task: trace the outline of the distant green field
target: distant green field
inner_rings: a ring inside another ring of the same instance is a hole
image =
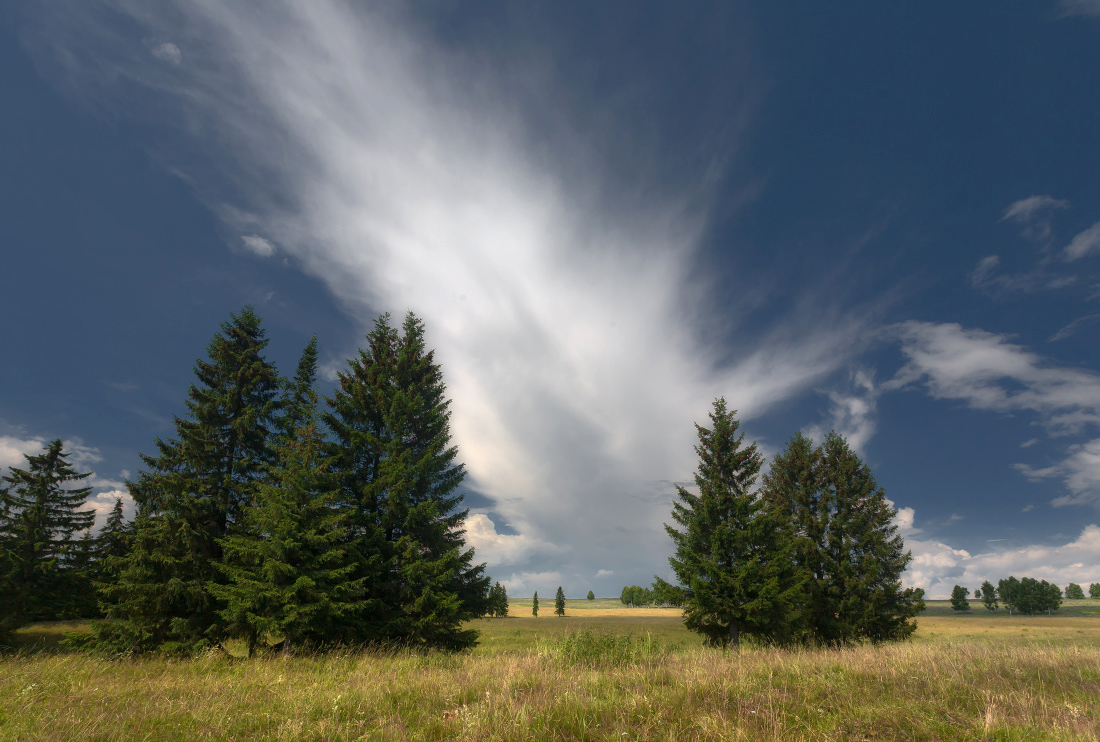
[[[479,619],[469,624],[481,632],[481,643],[473,651],[456,655],[345,651],[321,656],[244,658],[212,654],[195,660],[148,658],[113,661],[67,652],[57,643],[64,632],[88,629],[80,623],[39,624],[20,631],[22,651],[0,658],[0,740],[510,740],[1100,740],[1100,608],[1100,601],[1074,601],[1052,616],[1011,616],[979,609],[956,614],[946,601],[931,601],[913,641],[881,647],[864,646],[843,650],[779,650],[748,646],[739,655],[706,648],[683,626],[677,609],[626,608],[616,599],[568,601],[566,618],[555,617],[552,598],[537,619],[530,617],[530,601],[513,601],[508,619]],[[623,663],[612,654],[566,652],[584,636],[607,637],[612,649],[644,642],[662,651]]]

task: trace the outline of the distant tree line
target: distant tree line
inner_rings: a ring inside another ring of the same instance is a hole
[[[906,638],[916,629],[912,618],[924,609],[923,590],[902,587],[900,577],[911,558],[894,524],[896,513],[868,468],[837,432],[830,433],[819,447],[799,432],[775,458],[761,488],[753,487],[764,463],[755,443],[745,445],[735,413],[719,398],[712,407],[709,428],[697,424],[699,462],[695,476],[696,492],[680,486],[668,531],[677,549],[669,561],[679,583],[674,585],[657,578],[655,589],[679,594],[687,627],[702,634],[709,644],[737,647],[743,633],[774,644],[808,643],[835,646],[864,641],[879,642]]]
[[[476,632],[461,627],[470,617],[508,612],[503,585],[494,587],[465,544],[460,486],[466,473],[450,440],[449,411],[440,367],[425,345],[423,322],[410,313],[398,329],[383,314],[366,337],[366,345],[339,375],[336,391],[321,404],[316,391],[317,339],[306,345],[293,378],[282,378],[262,353],[268,342],[256,313],[249,307],[223,324],[196,365],[183,416],[174,418],[175,437],[154,440],[155,454],[141,456],[145,468],[127,485],[137,510],[133,523],[124,523],[120,501],[97,539],[88,535],[93,514],[79,509],[91,491],[68,463],[59,440],[4,478],[0,496],[0,586],[4,594],[0,628],[8,632],[29,621],[106,613],[93,627],[98,647],[114,652],[193,652],[237,637],[252,651],[274,642],[283,649],[341,642],[460,648],[476,642]]]
[[[990,581],[985,581],[974,593],[975,600],[980,599],[988,610],[995,611],[1002,604],[1010,613],[1015,612],[1029,615],[1044,612],[1049,613],[1060,608],[1063,592],[1057,585],[1027,577],[1017,579],[1014,575],[1005,579],[1000,580],[996,588]],[[957,611],[965,611],[970,609],[970,604],[967,598],[970,592],[967,588],[955,584],[951,597],[951,607]],[[1084,599],[1084,593],[1081,587],[1071,582],[1065,589],[1066,599]]]

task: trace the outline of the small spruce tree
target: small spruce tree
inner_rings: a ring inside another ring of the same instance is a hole
[[[91,487],[73,487],[92,473],[77,473],[70,464],[60,439],[47,443],[42,454],[25,456],[26,468],[11,467],[2,480],[5,484],[0,508],[0,583],[4,596],[0,602],[0,634],[6,634],[31,621],[71,617],[81,614],[86,603],[94,607],[94,592],[88,573],[91,540],[77,537],[82,532],[86,537],[94,518],[94,511],[80,509],[91,492]]]
[[[594,592],[590,590],[587,594],[587,600],[594,600],[595,598]]]
[[[956,611],[965,611],[970,610],[970,605],[967,599],[970,591],[966,588],[955,584],[951,596],[951,607]]]
[[[536,590],[533,595],[532,606],[532,613],[533,617],[537,618],[538,616],[539,605],[538,594]]]
[[[565,616],[565,598],[563,588],[559,586],[556,593],[555,600],[555,614],[560,617]]]

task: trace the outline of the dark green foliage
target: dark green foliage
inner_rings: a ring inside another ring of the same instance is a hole
[[[996,588],[988,581],[984,581],[981,586],[980,591],[981,598],[984,605],[989,611],[997,611],[998,604]]]
[[[507,617],[508,613],[508,599],[505,587],[501,583],[497,582],[490,589],[488,599],[488,615],[492,617]]]
[[[594,600],[595,598],[594,592],[590,590],[586,596],[588,600]]]
[[[669,562],[679,581],[687,588],[683,605],[686,627],[704,635],[709,644],[739,647],[740,632],[756,634],[769,641],[783,642],[790,639],[801,610],[801,580],[792,558],[789,531],[751,490],[763,462],[755,443],[745,447],[734,412],[727,410],[725,399],[717,399],[710,414],[711,429],[696,425],[699,441],[695,449],[700,458],[695,477],[698,495],[677,486],[679,501],[674,503],[672,517],[681,530],[665,525],[677,548]]]
[[[482,565],[473,565],[473,550],[465,547],[463,525],[466,515],[458,488],[466,473],[456,459],[458,450],[450,444],[449,412],[441,370],[425,343],[423,324],[410,312],[399,331],[389,325],[389,315],[380,316],[366,339],[368,344],[339,376],[338,388],[330,400],[331,412],[324,418],[335,439],[332,450],[335,469],[340,474],[340,503],[350,511],[349,542],[359,557],[359,575],[366,579],[367,593],[359,624],[347,640],[395,642],[416,646],[463,647],[476,642],[476,632],[460,630],[464,620],[486,613],[489,580]]]
[[[308,342],[300,357],[294,377],[283,382],[283,394],[282,413],[278,422],[279,433],[284,439],[295,439],[304,427],[316,427],[317,407],[317,398],[315,387],[318,357],[317,340],[315,334]]]
[[[209,586],[226,580],[216,566],[222,557],[221,540],[238,532],[255,494],[257,482],[272,464],[271,438],[279,409],[277,372],[261,355],[267,343],[258,315],[248,306],[224,324],[208,346],[208,359],[195,361],[196,382],[189,388],[186,418],[175,417],[176,439],[156,440],[157,456],[142,455],[145,468],[128,487],[138,509],[130,539],[130,553],[117,565],[119,582],[104,589],[110,621],[95,626],[101,645],[114,651],[139,651],[158,648],[167,652],[188,652],[221,642],[225,628]]]
[[[807,638],[812,642],[835,646],[866,640],[873,642],[905,639],[917,628],[910,619],[924,609],[923,591],[918,588],[901,589],[901,576],[911,557],[893,523],[896,513],[867,467],[840,436],[833,431],[818,448],[799,432],[776,457],[765,480],[765,495],[773,511],[794,531],[794,559],[804,577],[808,612],[806,624]]]
[[[1069,583],[1065,589],[1065,599],[1080,600],[1085,598],[1084,592],[1081,586],[1075,583]]]
[[[86,502],[92,488],[71,486],[92,474],[76,472],[69,463],[61,439],[48,443],[43,453],[35,456],[26,455],[26,469],[14,467],[1,479],[5,485],[0,495],[0,635],[6,635],[27,622],[87,615],[95,608],[94,590],[89,578],[92,543],[88,532],[94,519],[94,511],[78,509]],[[76,536],[83,531],[84,539]]]
[[[337,487],[322,450],[323,441],[315,425],[306,416],[296,437],[279,447],[280,466],[272,472],[271,482],[260,485],[240,531],[221,540],[224,555],[220,570],[229,578],[227,585],[211,585],[210,590],[225,606],[220,612],[230,635],[246,639],[250,655],[264,637],[281,637],[283,652],[300,645],[321,646],[338,637],[362,607],[363,579],[355,577],[356,567],[345,538],[346,510],[336,507]]]
[[[951,606],[954,611],[965,611],[970,610],[970,604],[967,598],[970,591],[966,588],[955,584],[951,596]]]
[[[537,618],[538,614],[539,606],[538,594],[536,590],[533,595],[532,606],[532,615]]]
[[[1062,591],[1057,585],[1027,577],[1019,579],[1013,576],[999,581],[997,592],[1001,601],[1009,610],[1029,615],[1042,612],[1050,612],[1059,608],[1062,601]]]
[[[563,589],[560,585],[557,589],[555,600],[555,614],[560,617],[565,616],[565,598]]]
[[[131,533],[131,526],[125,519],[122,500],[116,496],[116,501],[105,523],[95,540],[94,549],[95,556],[91,572],[92,577],[98,590],[101,607],[105,610],[109,603],[107,594],[103,592],[104,588],[113,585],[118,581],[119,571],[129,552],[129,545]]]
[[[1100,583],[1091,583],[1089,587],[1089,598],[1100,598]]]

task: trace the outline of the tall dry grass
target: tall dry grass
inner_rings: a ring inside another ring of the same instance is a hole
[[[696,648],[657,652],[637,638],[627,662],[590,662],[567,634],[517,652],[464,654],[352,653],[314,657],[239,659],[213,655],[190,661],[148,659],[112,662],[75,654],[27,654],[0,659],[0,740],[191,740],[214,739],[303,740],[958,740],[1097,740],[1100,721],[1100,650],[1094,638],[1084,645],[1025,641],[923,642],[832,651],[745,650],[740,656]]]

